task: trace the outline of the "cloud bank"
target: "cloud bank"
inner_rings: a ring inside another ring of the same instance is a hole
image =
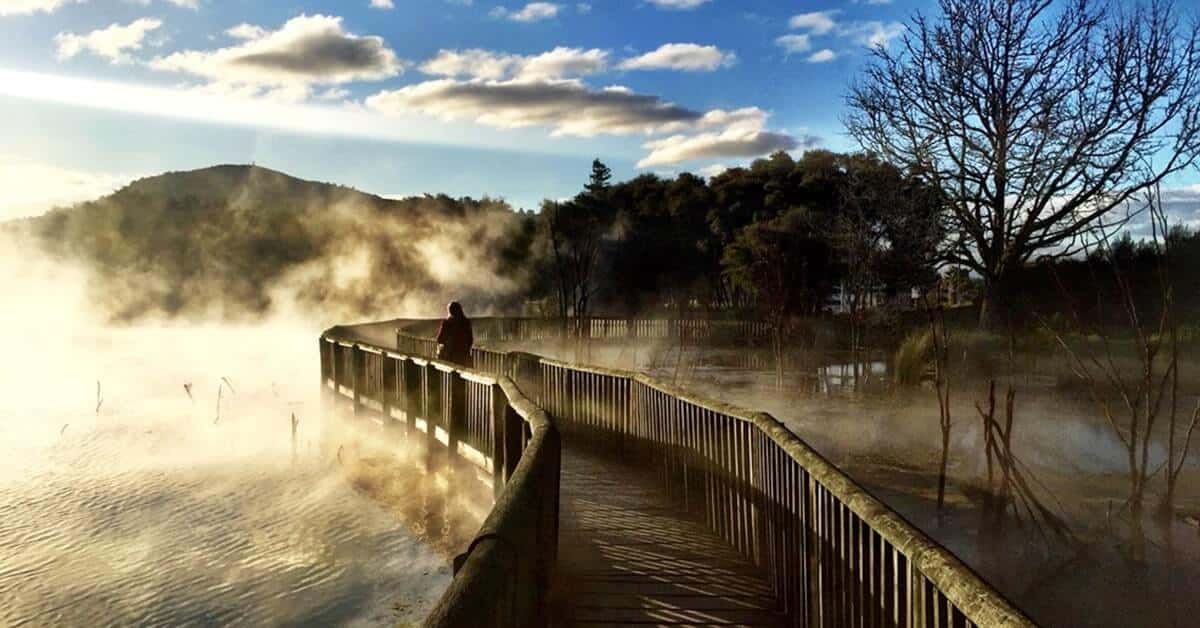
[[[547,52],[535,55],[506,54],[482,49],[451,50],[443,49],[419,67],[423,73],[436,76],[492,80],[540,81],[579,77],[602,72],[607,69],[609,52],[598,49],[585,50],[580,48],[557,47]]]
[[[58,60],[71,59],[84,51],[108,59],[113,63],[122,63],[131,61],[126,52],[142,49],[144,40],[149,33],[160,28],[162,24],[161,20],[150,18],[142,18],[125,25],[115,23],[103,29],[99,29],[83,35],[66,32],[59,33],[55,38]]]
[[[625,70],[659,70],[663,69],[685,71],[711,71],[732,65],[737,61],[734,53],[721,50],[715,46],[708,46],[691,43],[668,43],[655,50],[633,58],[627,59],[619,64],[618,68]]]
[[[154,59],[149,65],[157,70],[185,73],[221,84],[234,85],[275,86],[343,83],[355,81],[386,79],[403,73],[404,64],[379,36],[357,36],[344,30],[341,17],[319,15],[301,15],[286,22],[279,30],[271,31],[245,23],[231,29],[226,33],[245,42],[234,46],[205,51],[189,50]]]

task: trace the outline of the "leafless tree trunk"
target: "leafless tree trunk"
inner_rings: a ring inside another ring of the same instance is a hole
[[[1087,231],[1171,175],[1188,169],[1200,159],[1200,24],[1180,14],[1169,0],[1126,8],[1098,0],[941,0],[942,17],[935,21],[916,14],[898,45],[876,48],[874,62],[849,93],[848,129],[863,147],[919,174],[946,193],[950,207],[948,259],[982,275],[981,324],[993,324],[997,307],[1005,307],[1012,271],[1039,254],[1067,255],[1077,250]]]
[[[1188,455],[1193,434],[1200,416],[1200,409],[1192,413],[1186,429],[1182,428],[1178,412],[1179,352],[1170,269],[1171,243],[1167,219],[1156,185],[1146,193],[1146,204],[1151,230],[1150,242],[1156,255],[1157,320],[1139,307],[1134,286],[1121,261],[1113,255],[1112,233],[1102,225],[1095,233],[1095,247],[1111,273],[1122,318],[1133,339],[1137,359],[1136,372],[1130,373],[1122,369],[1114,356],[1111,337],[1102,324],[1097,331],[1101,344],[1100,355],[1089,355],[1072,347],[1062,331],[1054,329],[1043,320],[1043,326],[1053,334],[1077,377],[1086,384],[1094,402],[1125,449],[1129,487],[1128,507],[1134,532],[1134,559],[1142,559],[1143,543],[1141,530],[1146,494],[1152,479],[1165,468],[1166,490],[1161,505],[1162,513],[1170,513],[1174,505],[1176,483]],[[1151,444],[1160,419],[1167,422],[1167,459],[1156,467],[1151,459]],[[1072,307],[1076,326],[1082,328],[1079,313]],[[1060,282],[1060,290],[1065,296],[1070,293]],[[1103,310],[1103,302],[1098,298],[1097,308]],[[1093,275],[1093,280],[1099,288],[1099,279]]]
[[[938,474],[937,507],[939,514],[943,512],[945,498],[946,476],[948,464],[951,430],[953,425],[950,402],[950,383],[949,372],[950,339],[949,330],[946,325],[944,309],[941,303],[932,303],[926,298],[925,306],[933,343],[935,389],[939,405],[939,425],[941,436],[941,449]]]

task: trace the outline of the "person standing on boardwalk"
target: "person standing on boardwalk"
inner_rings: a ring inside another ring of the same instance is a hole
[[[437,359],[472,368],[471,348],[473,344],[473,335],[471,321],[466,317],[460,302],[451,302],[448,306],[448,317],[441,322],[436,338],[438,345]]]

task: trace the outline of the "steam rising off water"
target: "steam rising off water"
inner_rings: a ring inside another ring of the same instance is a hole
[[[0,622],[9,626],[141,624],[380,625],[419,620],[450,580],[447,557],[379,504],[354,489],[332,457],[321,451],[315,325],[282,322],[242,328],[152,326],[110,329],[93,322],[78,277],[62,269],[9,261],[0,270],[8,278],[0,289],[7,340],[0,375]],[[300,419],[293,462],[291,414]]]

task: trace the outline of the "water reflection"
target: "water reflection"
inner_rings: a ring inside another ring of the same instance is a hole
[[[449,483],[400,466],[350,472],[322,448],[317,407],[317,358],[311,329],[209,328],[80,329],[19,342],[0,367],[0,626],[95,625],[391,625],[420,622],[450,581],[450,556],[487,501],[448,518],[438,491]],[[441,514],[441,522],[422,529],[406,513],[415,508]],[[380,500],[369,488],[383,476],[404,500]],[[295,442],[291,435],[291,415],[299,420]]]
[[[893,508],[966,561],[1044,626],[1187,626],[1200,609],[1200,503],[1200,464],[1195,458],[1184,471],[1176,513],[1159,522],[1148,516],[1144,528],[1145,562],[1133,563],[1131,545],[1138,537],[1122,507],[1128,488],[1126,452],[1119,439],[1089,400],[1043,379],[1018,377],[1013,447],[1044,499],[1066,518],[1079,540],[1074,546],[1055,541],[1029,523],[1028,512],[995,527],[982,514],[986,473],[981,422],[974,404],[987,398],[987,383],[956,380],[952,395],[953,426],[950,448],[948,512],[939,517],[935,507],[939,448],[938,407],[933,392],[920,388],[900,390],[890,385],[886,361],[875,360],[855,366],[837,354],[813,355],[789,364],[784,387],[777,386],[768,352],[720,350],[710,351],[672,347],[593,347],[587,353],[586,360],[613,367],[642,370],[722,401],[769,412]],[[530,349],[568,360],[583,358],[571,347],[549,345]],[[1166,456],[1159,438],[1151,443],[1150,459],[1156,463]]]

